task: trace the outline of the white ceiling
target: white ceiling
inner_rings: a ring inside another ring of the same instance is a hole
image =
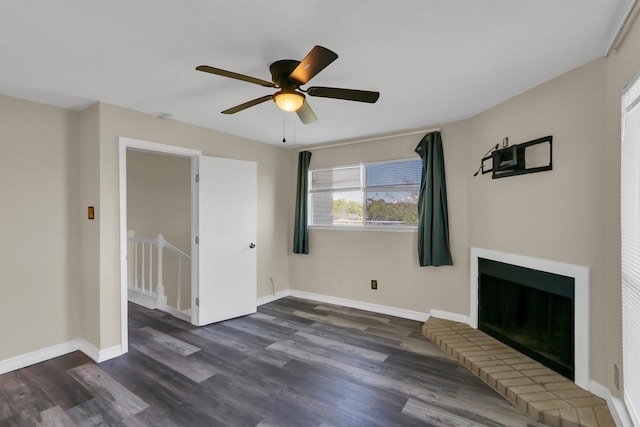
[[[284,128],[288,146],[326,143],[409,130],[467,118],[558,75],[604,55],[632,0],[244,0],[0,0],[0,93],[77,110],[100,101],[156,115],[170,114],[172,119],[281,146]],[[376,105],[308,96],[319,121],[304,126],[294,113],[284,113],[270,101],[232,115],[222,115],[219,111],[275,91],[261,86],[196,71],[195,66],[208,65],[269,80],[268,66],[277,59],[302,59],[316,43],[335,51],[340,57],[304,86],[329,86],[379,91],[381,95]]]

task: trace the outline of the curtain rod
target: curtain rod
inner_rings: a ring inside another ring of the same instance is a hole
[[[426,133],[441,131],[441,128],[434,128],[432,129],[426,129],[407,132],[375,137],[354,140],[332,144],[326,145],[321,145],[303,148],[301,148],[297,151],[303,151],[316,150],[336,147],[350,145],[360,143],[388,139],[419,134]]]

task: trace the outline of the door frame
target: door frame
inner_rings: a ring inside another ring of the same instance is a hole
[[[120,260],[119,264],[120,272],[120,312],[121,350],[123,354],[128,352],[128,278],[127,255],[128,248],[127,229],[127,191],[126,158],[127,149],[160,154],[166,154],[181,157],[191,158],[191,178],[197,173],[197,158],[203,154],[201,150],[163,144],[126,137],[119,137],[119,204]],[[194,242],[198,219],[197,202],[193,195],[197,190],[194,179],[191,179],[191,234],[192,249],[195,245]],[[197,294],[197,282],[192,275],[192,302],[195,298]],[[192,272],[195,257],[192,250]]]

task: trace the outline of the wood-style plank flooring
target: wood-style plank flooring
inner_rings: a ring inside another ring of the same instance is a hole
[[[422,336],[419,322],[289,297],[261,306],[256,314],[200,328],[194,327],[162,312],[129,304],[129,353],[97,365],[81,353],[77,352],[0,376],[0,426],[310,426],[519,426],[536,425],[532,420]]]

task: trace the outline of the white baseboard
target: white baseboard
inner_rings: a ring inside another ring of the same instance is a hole
[[[175,317],[187,322],[191,323],[191,316],[165,304],[159,306],[158,309],[165,312],[170,314]]]
[[[113,346],[102,350],[100,350],[92,344],[87,341],[83,339],[79,339],[75,342],[78,342],[78,346],[77,350],[81,351],[96,362],[99,363],[106,361],[124,354],[122,350],[122,346],[120,345]]]
[[[134,303],[142,306],[149,309],[158,309],[158,300],[156,295],[149,294],[141,291],[137,291],[134,289],[128,289],[128,300]]]
[[[295,290],[290,290],[289,295],[300,298],[337,305],[379,313],[408,319],[423,322],[427,320],[429,315],[425,313],[387,306],[347,299],[324,295]]]
[[[473,327],[470,316],[461,315],[461,314],[444,311],[432,309],[430,312],[431,316],[447,320],[463,323]]]
[[[112,347],[104,349],[99,351],[98,358],[97,360],[93,359],[98,363],[100,363],[117,357],[124,354],[121,345],[117,345]]]
[[[0,361],[0,374],[2,374],[23,368],[35,364],[78,350],[76,341],[70,341],[14,357]]]
[[[623,400],[612,395],[609,389],[603,385],[593,380],[591,380],[589,384],[589,391],[595,395],[607,401],[608,406],[617,427],[635,427],[628,412],[625,404]]]
[[[0,361],[0,375],[9,372],[27,367],[32,365],[76,351],[80,351],[98,363],[114,358],[123,354],[121,346],[119,345],[110,348],[99,350],[92,344],[82,338],[66,342]]]
[[[290,295],[290,290],[288,289],[284,289],[286,290],[279,291],[272,295],[268,295],[261,297],[257,298],[257,306],[258,306],[269,303],[288,296]]]
[[[89,342],[83,339],[74,340],[76,341],[78,348],[76,349],[82,352],[93,360],[98,362],[100,358],[100,350]]]

